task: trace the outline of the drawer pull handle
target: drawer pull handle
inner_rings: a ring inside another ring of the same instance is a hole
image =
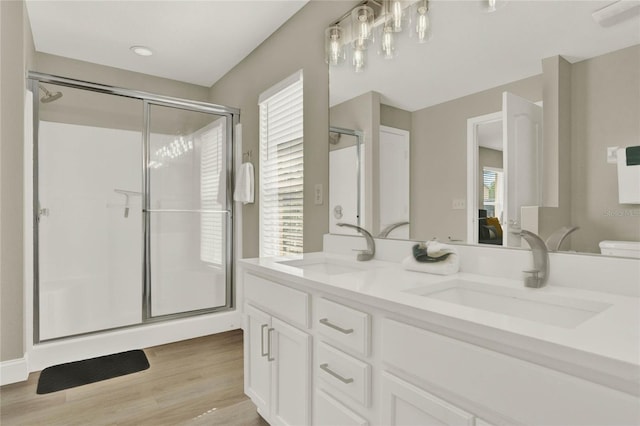
[[[339,374],[335,372],[330,369],[327,363],[325,363],[320,365],[321,369],[337,379],[346,384],[350,384],[355,380],[352,378],[345,378]]]
[[[271,349],[272,351],[272,333],[274,330],[274,328],[269,328],[267,331],[267,338],[268,336],[267,343],[268,348],[267,353],[267,359],[270,363],[276,359],[272,356]]]
[[[354,331],[351,327],[351,329],[345,329],[341,327],[331,323],[327,318],[323,318],[319,320],[320,323],[326,326],[334,329],[344,334],[350,334]]]
[[[265,351],[264,348],[264,331],[268,326],[268,324],[263,324],[261,327],[261,356],[263,357],[268,356],[268,351]]]

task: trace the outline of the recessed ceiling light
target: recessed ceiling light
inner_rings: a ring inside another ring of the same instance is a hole
[[[144,46],[135,45],[130,47],[130,50],[136,54],[140,56],[149,56],[153,55],[153,51],[149,48]]]

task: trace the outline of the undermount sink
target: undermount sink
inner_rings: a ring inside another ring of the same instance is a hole
[[[427,287],[409,290],[407,292],[434,299],[514,317],[566,328],[573,328],[591,318],[611,306],[605,303],[582,300],[547,294],[536,294],[534,290],[501,287],[483,283],[460,279],[455,279]]]
[[[353,272],[361,271],[367,269],[367,266],[363,265],[359,265],[354,262],[350,262],[345,260],[329,258],[317,258],[313,259],[303,259],[284,261],[279,262],[280,264],[295,267],[305,271],[316,272],[331,275],[336,275]]]

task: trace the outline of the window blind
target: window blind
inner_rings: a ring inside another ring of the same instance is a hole
[[[200,181],[201,209],[206,210],[222,210],[225,193],[223,173],[223,151],[224,142],[223,125],[219,124],[201,135],[201,142]],[[202,261],[218,266],[222,265],[223,235],[223,213],[201,213],[200,252],[200,257]]]
[[[277,256],[302,253],[303,249],[303,88],[302,73],[298,72],[284,81],[265,92],[270,96],[261,95],[259,104],[260,118],[260,256]]]

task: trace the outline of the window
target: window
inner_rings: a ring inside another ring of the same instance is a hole
[[[303,249],[303,85],[302,70],[298,72],[261,94],[259,99],[260,125],[260,256],[277,256],[302,253]]]
[[[503,203],[503,193],[504,189],[503,178],[503,171],[500,169],[488,167],[483,167],[483,205],[487,212],[487,217],[497,217],[502,223]]]

